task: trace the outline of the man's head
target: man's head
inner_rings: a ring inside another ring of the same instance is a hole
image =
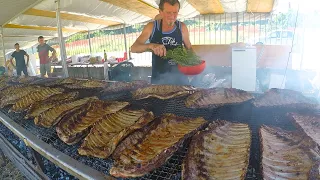
[[[18,50],[19,50],[20,46],[19,47],[19,43],[16,43],[14,46],[15,49]]]
[[[163,21],[169,25],[169,26],[173,26],[175,21],[176,21],[180,7],[180,2],[177,0],[160,0],[159,9],[160,9],[159,12],[162,17]]]
[[[45,43],[44,38],[43,36],[39,36],[38,39],[39,44],[42,45]]]

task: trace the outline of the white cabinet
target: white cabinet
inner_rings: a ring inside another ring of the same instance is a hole
[[[232,48],[232,87],[234,88],[241,89],[247,91],[255,91],[256,89],[256,48],[254,47],[245,47],[241,48]]]

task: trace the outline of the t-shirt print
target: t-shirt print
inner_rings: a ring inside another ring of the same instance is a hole
[[[163,37],[162,40],[163,45],[167,46],[165,45],[174,46],[178,46],[178,42],[176,42],[175,38],[169,37]]]

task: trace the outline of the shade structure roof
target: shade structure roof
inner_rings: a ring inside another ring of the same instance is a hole
[[[109,27],[113,27],[124,23],[129,24],[133,24],[145,22],[152,20],[159,12],[158,5],[161,0],[90,0],[86,1],[82,0],[61,0],[61,15],[63,30],[63,35],[66,37],[78,32],[92,30]],[[15,42],[18,42],[22,48],[27,48],[37,43],[37,36],[42,35],[48,39],[53,38],[58,36],[56,14],[56,4],[54,0],[2,0],[0,3],[0,24],[3,28],[4,46],[7,52],[12,50]],[[178,18],[183,19],[195,17],[200,14],[215,14],[241,12],[260,13],[272,12],[276,8],[278,3],[284,0],[179,0],[181,5]],[[2,50],[2,42],[0,47]]]

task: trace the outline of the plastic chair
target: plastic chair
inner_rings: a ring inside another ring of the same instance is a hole
[[[134,66],[132,62],[121,62],[116,66],[110,69],[110,77],[109,79],[113,81],[124,81],[128,82],[132,81],[132,77],[131,72],[132,74],[132,69]]]

